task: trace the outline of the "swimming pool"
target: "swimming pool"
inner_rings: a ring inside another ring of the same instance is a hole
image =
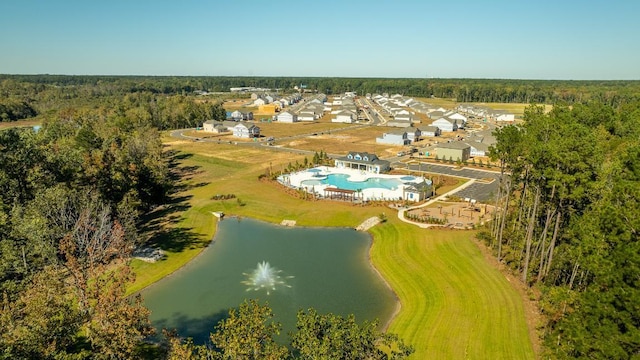
[[[331,185],[341,189],[352,190],[361,190],[375,188],[379,188],[391,190],[396,190],[398,186],[403,184],[403,182],[397,179],[389,178],[383,178],[373,177],[369,178],[364,181],[350,181],[349,179],[352,175],[344,174],[328,174],[322,179],[304,180],[300,182],[302,186],[308,186]]]

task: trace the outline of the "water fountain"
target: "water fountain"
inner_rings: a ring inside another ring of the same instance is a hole
[[[245,291],[257,291],[263,289],[267,290],[267,295],[269,295],[271,291],[275,291],[279,287],[290,287],[285,281],[285,279],[289,279],[293,276],[282,277],[279,275],[282,271],[272,267],[268,262],[265,261],[258,263],[257,268],[250,273],[243,273],[247,278],[247,280],[241,282],[249,287]]]

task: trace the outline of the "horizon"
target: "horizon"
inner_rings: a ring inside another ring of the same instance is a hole
[[[213,3],[201,0],[179,2],[142,0],[132,3],[122,0],[104,3],[73,0],[51,3],[34,0],[0,2],[0,31],[11,35],[0,41],[6,51],[0,62],[0,73],[10,75],[113,76],[258,77],[520,80],[561,81],[640,81],[640,49],[635,44],[640,28],[634,17],[640,10],[640,3],[621,0],[613,0],[603,5],[568,0],[558,4],[549,0],[523,4],[500,0],[479,3],[469,0],[460,0],[453,4],[405,0],[392,3],[375,3],[359,0],[346,3],[330,0],[317,7],[288,0],[277,1],[266,7],[256,2],[233,2]]]

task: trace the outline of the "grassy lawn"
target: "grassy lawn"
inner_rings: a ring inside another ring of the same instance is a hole
[[[371,251],[372,261],[391,285],[401,301],[402,309],[389,327],[389,331],[399,334],[405,341],[413,345],[416,351],[413,358],[420,359],[531,359],[535,357],[525,323],[523,304],[520,296],[502,274],[487,263],[474,242],[470,240],[473,232],[440,230],[418,231],[410,225],[400,224],[396,218],[388,223],[371,229],[375,239]]]
[[[284,192],[278,183],[258,181],[258,176],[270,167],[277,170],[296,160],[302,163],[304,156],[233,145],[178,140],[164,137],[167,148],[176,152],[177,168],[181,174],[181,190],[174,195],[175,201],[166,208],[158,209],[148,224],[151,239],[167,250],[167,259],[153,264],[135,261],[133,265],[138,277],[130,292],[137,291],[179,268],[198,254],[211,239],[216,229],[216,219],[210,212],[216,211],[278,223],[285,219],[295,220],[299,226],[341,226],[354,227],[370,217],[385,213],[389,221],[371,230],[374,240],[370,253],[372,261],[397,294],[402,304],[401,309],[388,328],[416,348],[415,359],[434,358],[534,358],[524,316],[522,301],[517,293],[499,272],[486,262],[472,238],[473,232],[426,230],[398,221],[394,210],[381,206],[355,206],[341,202],[301,200]],[[448,179],[440,192],[463,183],[463,179]],[[234,194],[235,198],[227,200],[212,200],[215,194]],[[342,144],[343,153],[353,144]]]

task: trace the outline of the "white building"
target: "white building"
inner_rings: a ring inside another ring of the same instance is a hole
[[[298,115],[290,113],[285,111],[286,112],[281,112],[277,117],[278,122],[289,123],[297,122],[298,120]]]
[[[334,119],[333,117],[331,121],[337,123],[353,123],[356,117],[354,113],[350,111],[343,110],[336,113]]]
[[[443,118],[441,118],[436,120],[430,125],[433,126],[438,127],[441,131],[442,132],[452,132],[457,130],[458,128],[456,121],[451,119]]]

